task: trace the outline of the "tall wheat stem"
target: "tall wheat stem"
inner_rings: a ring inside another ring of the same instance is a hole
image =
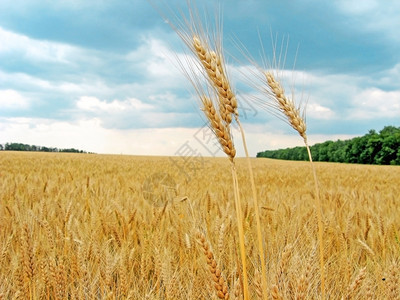
[[[239,190],[237,175],[236,168],[234,163],[232,160],[231,165],[232,175],[234,190],[235,205],[236,209],[237,219],[239,238],[239,242],[241,259],[243,271],[243,292],[244,300],[249,300],[249,289],[248,285],[247,266],[246,260],[245,243],[244,238],[243,221],[243,217],[241,208],[241,204]]]
[[[248,300],[248,282],[247,271],[246,256],[244,238],[243,219],[242,215],[239,189],[236,169],[234,161],[236,153],[235,147],[234,147],[229,127],[221,118],[218,112],[215,108],[212,100],[208,97],[204,95],[200,97],[203,105],[202,109],[209,121],[212,130],[220,143],[222,149],[228,157],[231,163],[232,178],[233,182],[235,204],[237,219],[240,251],[243,273],[243,283],[244,299]]]
[[[316,173],[315,166],[313,162],[311,152],[306,138],[304,141],[308,153],[309,159],[312,169],[315,186],[315,194],[316,204],[318,223],[318,235],[319,241],[320,263],[320,267],[321,285],[321,289],[322,299],[325,299],[325,282],[324,259],[324,254],[323,235],[322,212],[321,204],[319,187]]]
[[[250,176],[251,185],[253,197],[257,228],[257,236],[259,253],[262,273],[261,276],[261,282],[263,293],[263,299],[268,299],[267,295],[268,287],[266,267],[262,235],[261,228],[261,223],[259,209],[258,199],[255,184],[253,172],[251,163],[248,152],[244,131],[238,118],[236,116],[236,121],[240,129],[241,134],[244,148],[246,156],[246,159]]]
[[[209,84],[213,89],[217,100],[219,111],[215,110],[211,100],[203,96],[201,97],[206,114],[211,123],[212,127],[218,138],[223,150],[228,156],[231,162],[232,175],[233,181],[238,228],[240,253],[241,257],[243,273],[243,291],[244,299],[249,299],[249,294],[245,246],[244,239],[243,218],[241,210],[241,205],[237,175],[234,159],[236,153],[230,135],[230,125],[233,115],[238,121],[237,100],[232,90],[223,64],[223,55],[217,50],[216,52],[211,49],[208,44],[195,34],[192,38],[192,49],[198,59],[203,67],[205,72],[205,76]]]
[[[317,177],[310,150],[307,141],[306,126],[304,118],[300,113],[300,109],[295,106],[294,101],[286,97],[284,89],[280,82],[275,77],[271,72],[265,72],[264,74],[268,85],[271,91],[272,97],[275,101],[277,109],[286,116],[288,122],[293,129],[296,130],[303,139],[307,150],[313,174],[315,186],[315,197],[318,222],[318,235],[320,254],[321,295],[323,300],[325,299],[325,287],[324,264],[324,253],[323,238],[322,215],[320,196]]]

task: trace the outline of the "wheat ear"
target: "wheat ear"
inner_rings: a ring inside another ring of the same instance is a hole
[[[325,287],[324,264],[324,249],[323,236],[322,213],[320,195],[317,177],[315,167],[312,158],[311,152],[308,144],[306,130],[306,125],[303,116],[300,115],[300,110],[295,106],[293,101],[286,97],[284,89],[280,82],[277,80],[271,72],[265,72],[264,74],[272,95],[277,105],[278,110],[285,115],[289,123],[299,134],[303,138],[308,154],[314,179],[315,187],[315,196],[317,213],[318,223],[318,232],[320,259],[321,288],[322,299],[325,299]]]
[[[399,286],[399,271],[398,264],[395,262],[393,262],[389,270],[389,279],[388,290],[390,299],[395,299],[396,296],[398,296],[400,291]]]
[[[197,233],[197,238],[202,246],[205,255],[207,259],[207,264],[208,264],[212,279],[214,282],[214,286],[216,290],[217,295],[219,299],[225,299],[225,300],[229,299],[229,294],[227,285],[221,273],[221,271],[217,264],[216,259],[215,261],[214,256],[205,237],[202,233]]]
[[[349,286],[347,290],[347,294],[346,299],[352,299],[357,293],[362,283],[366,276],[366,266],[359,271],[359,272],[357,276],[350,286]]]
[[[25,223],[22,232],[22,239],[21,243],[23,251],[22,259],[23,269],[23,276],[24,280],[28,287],[29,299],[33,299],[35,295],[35,287],[33,279],[35,271],[35,267],[33,245],[31,234],[28,224]]]
[[[214,105],[210,98],[204,95],[201,99],[203,105],[203,109],[202,109],[210,123],[210,127],[216,136],[223,150],[226,154],[230,160],[232,162],[236,154],[236,150],[235,150],[229,129],[222,121],[214,106]]]
[[[284,113],[291,126],[296,130],[305,141],[307,140],[306,131],[306,125],[302,116],[300,116],[300,112],[298,108],[295,107],[294,102],[286,97],[284,89],[278,80],[277,81],[271,72],[265,72],[265,76],[268,84],[273,94],[278,105],[279,110]]]
[[[273,285],[271,289],[271,295],[273,299],[278,300],[283,300],[283,299],[279,291],[279,289],[277,285]]]
[[[230,124],[232,120],[232,115],[238,117],[237,101],[235,96],[231,89],[227,75],[224,66],[222,54],[209,49],[197,36],[193,36],[193,45],[194,51],[205,70],[208,80],[215,89],[218,95],[220,114],[226,124]]]

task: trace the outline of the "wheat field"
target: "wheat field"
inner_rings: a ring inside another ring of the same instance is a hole
[[[0,156],[0,299],[219,299],[241,299],[243,285],[240,279],[240,257],[237,239],[237,227],[229,162],[226,158],[205,158],[191,178],[187,178],[167,157],[148,157],[113,155],[12,152],[1,151]],[[400,168],[392,166],[369,166],[323,163],[316,163],[316,169],[319,179],[323,216],[326,296],[331,299],[399,299],[400,213]],[[313,198],[314,184],[309,163],[280,161],[265,159],[251,159],[259,201],[270,299],[320,299],[320,277],[318,258],[318,229]],[[257,236],[251,197],[252,193],[245,160],[237,157],[236,162],[242,203],[250,298],[261,299],[260,267],[256,243]]]

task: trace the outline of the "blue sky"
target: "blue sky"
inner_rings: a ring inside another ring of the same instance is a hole
[[[72,147],[100,153],[175,155],[186,142],[203,155],[213,154],[199,142],[197,134],[204,124],[204,120],[185,78],[174,65],[174,57],[182,54],[183,45],[174,32],[147,1],[74,1],[13,0],[0,2],[0,143],[17,142],[63,148]],[[325,1],[307,0],[301,1],[221,0],[224,28],[224,43],[227,54],[228,67],[239,94],[253,93],[239,81],[239,71],[249,67],[246,59],[240,58],[232,40],[240,40],[257,60],[261,51],[259,34],[262,38],[266,57],[272,57],[271,32],[280,39],[289,35],[289,45],[285,70],[290,86],[295,81],[295,100],[307,100],[307,124],[310,143],[347,138],[365,134],[369,129],[381,130],[385,125],[400,126],[400,17],[400,1],[385,1],[385,6],[378,1]],[[242,116],[251,154],[255,155],[259,151],[299,145],[303,142],[289,126],[245,98],[242,106],[249,110]],[[238,154],[242,154],[239,133],[234,131]],[[168,1],[170,7],[181,7],[185,1]],[[230,58],[231,53],[238,59]]]

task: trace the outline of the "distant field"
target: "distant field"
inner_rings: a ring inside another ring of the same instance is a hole
[[[217,299],[213,281],[202,246],[196,238],[198,231],[203,233],[228,286],[230,299],[239,298],[241,293],[237,274],[240,264],[231,177],[228,158],[191,159],[175,158],[175,162],[185,169],[181,171],[170,158],[83,154],[12,152],[0,151],[0,299]],[[331,299],[399,299],[400,268],[400,166],[370,166],[324,163],[316,163],[323,205],[327,295]],[[276,285],[283,299],[317,299],[320,291],[317,232],[317,224],[312,201],[314,188],[310,165],[305,162],[292,162],[263,159],[252,159],[262,215],[263,233],[265,242],[269,286]],[[245,162],[239,158],[237,164],[243,208],[251,299],[256,299],[260,288],[259,268],[250,184]]]

